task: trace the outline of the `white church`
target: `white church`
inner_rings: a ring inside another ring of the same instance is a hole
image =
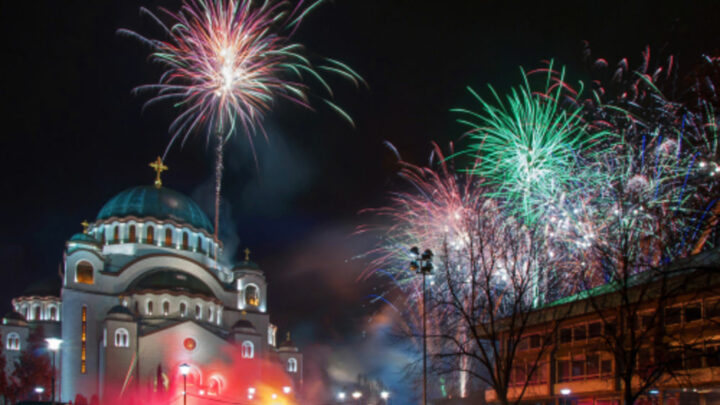
[[[266,384],[267,395],[285,395],[299,391],[302,384],[303,355],[288,338],[279,344],[267,310],[267,286],[263,271],[251,261],[246,248],[244,261],[234,264],[222,261],[222,246],[213,236],[213,226],[206,215],[191,198],[162,186],[160,175],[166,168],[159,159],[151,165],[157,172],[156,184],[130,188],[116,195],[104,205],[93,222],[84,224],[86,231],[72,236],[65,244],[63,279],[59,290],[38,284],[11,301],[15,312],[5,317],[0,327],[9,371],[26,344],[31,330],[41,325],[46,336],[54,336],[63,339],[57,357],[56,395],[64,402],[74,401],[78,394],[88,399],[96,396],[102,404],[112,402],[131,392],[142,394],[170,388],[184,370],[187,395],[226,398],[239,392],[249,400],[261,395],[259,384],[276,369],[287,377],[281,388]]]

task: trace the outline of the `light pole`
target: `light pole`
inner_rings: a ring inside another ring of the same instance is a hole
[[[52,352],[51,359],[52,365],[51,370],[52,368],[51,385],[52,383],[51,390],[51,400],[54,405],[55,403],[55,376],[56,372],[55,367],[56,362],[55,360],[56,354],[59,349],[63,339],[55,338],[46,338],[45,341],[46,341],[48,350]]]
[[[426,320],[426,276],[432,273],[433,267],[432,261],[433,255],[432,251],[427,249],[420,255],[418,247],[412,247],[410,251],[412,259],[410,263],[410,270],[422,275],[422,312],[423,334],[423,381],[422,404],[427,405],[427,343]]]
[[[190,370],[190,366],[186,363],[184,363],[179,366],[180,372],[182,374],[183,378],[183,405],[187,405],[187,376]]]

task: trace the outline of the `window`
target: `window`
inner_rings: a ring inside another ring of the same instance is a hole
[[[103,328],[103,347],[107,347],[107,328]]]
[[[153,311],[153,302],[150,300],[148,300],[146,304],[146,311],[147,315],[152,315]]]
[[[79,283],[91,285],[94,284],[94,269],[91,263],[83,260],[79,262],[76,266],[76,282]]]
[[[163,305],[163,313],[166,317],[169,313],[170,309],[170,305],[169,301],[164,301],[162,305]]]
[[[85,374],[87,370],[86,369],[86,352],[87,330],[87,306],[83,305],[81,311],[81,370],[81,374]]]
[[[104,245],[105,245],[106,241],[106,238],[105,229],[101,229],[100,231],[101,237],[101,244]]]
[[[49,320],[53,320],[56,321],[59,319],[56,319],[57,315],[57,309],[55,306],[51,306],[49,309]]]
[[[189,249],[189,237],[187,233],[185,232],[183,232],[182,241],[182,249],[187,250]]]
[[[172,229],[168,228],[166,228],[165,233],[165,246],[171,246],[172,244]]]
[[[566,382],[570,380],[570,361],[568,360],[558,360],[557,363],[558,382]]]
[[[208,322],[212,322],[213,320],[213,310],[212,308],[208,308]]]
[[[34,306],[33,309],[32,316],[33,314],[32,319],[36,321],[41,320],[41,310],[40,306]]]
[[[154,244],[154,227],[152,226],[148,226],[146,232],[146,240],[147,244]]]
[[[702,313],[700,303],[696,303],[685,306],[684,311],[684,320],[686,323],[691,322],[702,319]]]
[[[665,325],[673,325],[681,323],[682,307],[674,307],[672,308],[665,308]]]
[[[139,303],[140,302],[136,301],[134,303],[134,310],[135,314],[139,314],[140,313],[139,308]]]
[[[252,342],[250,341],[244,341],[242,344],[242,357],[250,359],[254,357],[254,346]]]
[[[604,377],[608,377],[612,375],[612,360],[608,359],[606,360],[601,360],[601,375]]]
[[[136,241],[137,236],[136,235],[136,229],[135,225],[130,225],[129,230],[129,239],[128,239],[130,243],[135,243]]]
[[[245,289],[245,300],[247,305],[256,307],[260,305],[259,289],[254,285],[248,285]]]
[[[560,342],[563,343],[570,343],[572,340],[572,329],[570,328],[562,328],[560,331]]]
[[[590,323],[588,326],[588,334],[589,338],[596,338],[601,336],[602,334],[602,326],[600,322],[593,322],[595,323]]]
[[[12,332],[7,335],[7,339],[6,346],[7,350],[15,351],[19,351],[21,348],[20,341],[20,337],[18,333]]]
[[[584,324],[577,326],[574,327],[574,340],[577,341],[581,341],[586,339],[587,337],[587,331],[586,326],[587,325]]]
[[[541,339],[540,335],[536,334],[532,335],[531,335],[529,340],[530,348],[531,349],[535,349],[540,347],[541,345]]]
[[[197,244],[197,251],[200,253],[205,253],[203,246],[203,239],[199,236],[198,235]]]
[[[129,333],[127,329],[123,328],[118,328],[115,332],[115,347],[129,347]]]
[[[571,369],[572,375],[572,379],[575,380],[584,378],[585,372],[584,368],[585,364],[585,360],[583,359],[574,358],[571,363],[572,371]]]
[[[596,354],[591,354],[586,357],[586,373],[588,377],[596,377],[599,375],[600,363],[599,356]]]
[[[196,305],[195,310],[195,314],[197,319],[202,319],[202,309],[200,305]]]
[[[179,307],[180,309],[180,315],[181,317],[185,317],[187,314],[187,306],[185,302],[181,302]]]

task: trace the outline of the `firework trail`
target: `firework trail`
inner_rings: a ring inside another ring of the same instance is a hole
[[[289,1],[217,0],[185,0],[177,13],[161,8],[161,14],[170,21],[166,24],[160,17],[145,8],[140,11],[151,18],[164,32],[166,39],[149,39],[130,30],[120,29],[120,33],[129,35],[149,45],[152,50],[150,59],[166,68],[158,83],[139,86],[135,91],[155,94],[146,102],[146,106],[159,102],[170,102],[181,111],[170,125],[171,139],[165,152],[179,139],[184,143],[193,132],[203,133],[216,142],[216,165],[215,234],[217,238],[223,159],[223,143],[238,130],[244,131],[252,148],[254,134],[262,129],[262,117],[271,110],[275,101],[281,98],[311,110],[309,79],[322,88],[327,96],[322,101],[352,124],[350,116],[330,100],[333,94],[325,74],[338,75],[358,85],[362,82],[361,77],[343,63],[330,59],[325,60],[316,67],[304,53],[304,46],[292,41],[293,34],[308,13],[318,6],[323,0],[315,1],[306,6],[301,1],[293,6]]]

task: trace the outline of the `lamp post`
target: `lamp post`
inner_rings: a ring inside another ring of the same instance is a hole
[[[412,259],[410,263],[410,270],[422,275],[422,312],[423,334],[423,381],[422,404],[427,405],[427,343],[426,320],[426,276],[432,273],[433,267],[432,261],[433,255],[432,250],[426,249],[421,256],[418,247],[411,247],[410,252]]]
[[[183,378],[183,405],[187,405],[187,376],[190,370],[190,366],[186,363],[184,363],[179,366],[180,372],[182,374]]]
[[[59,349],[63,339],[55,338],[46,338],[45,341],[46,341],[48,350],[52,352],[51,359],[51,367],[52,371],[51,382],[51,400],[54,405],[55,402],[55,377],[56,373],[55,366],[56,362],[55,360],[56,354]]]

